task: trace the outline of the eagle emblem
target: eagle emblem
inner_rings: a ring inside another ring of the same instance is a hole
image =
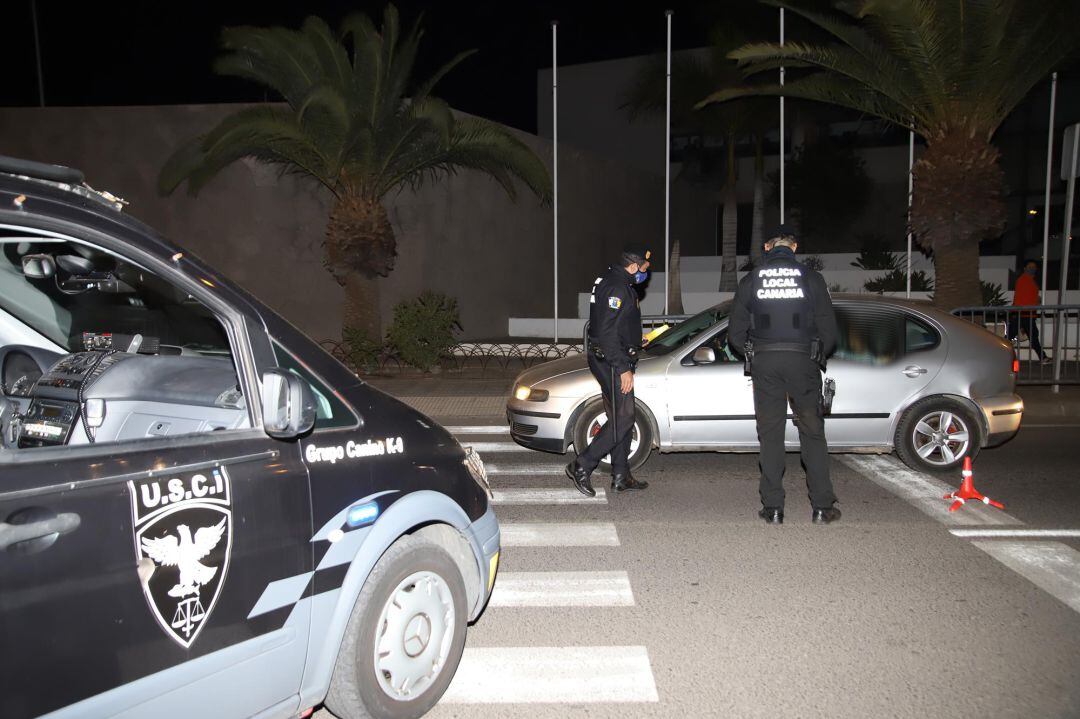
[[[190,648],[212,613],[226,578],[232,543],[232,513],[229,477],[223,466],[208,471],[168,478],[147,478],[128,482],[133,508],[133,522],[138,578],[154,619],[170,638],[185,648]]]

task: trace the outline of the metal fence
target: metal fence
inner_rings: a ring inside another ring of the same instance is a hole
[[[954,309],[951,314],[972,322],[1012,342],[1019,362],[1018,384],[1043,385],[1080,384],[1080,305],[1039,305],[1032,306],[968,307]]]

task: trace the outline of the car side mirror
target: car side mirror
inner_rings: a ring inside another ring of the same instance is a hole
[[[696,349],[692,356],[693,363],[696,365],[705,364],[712,364],[716,362],[716,355],[715,350],[711,347],[707,347],[703,346]]]
[[[281,368],[274,368],[264,372],[262,376],[262,394],[261,401],[264,429],[269,436],[279,439],[293,439],[311,430],[316,418],[316,402],[314,393],[309,384],[299,375]]]
[[[36,280],[47,279],[55,275],[56,267],[55,262],[52,256],[45,254],[28,254],[21,257],[22,271],[25,278]]]

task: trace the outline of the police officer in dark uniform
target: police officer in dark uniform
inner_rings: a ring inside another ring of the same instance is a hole
[[[749,272],[739,284],[730,320],[729,343],[734,351],[750,358],[757,427],[760,446],[760,517],[770,524],[781,524],[784,516],[785,426],[789,400],[795,414],[800,440],[801,460],[805,467],[814,523],[829,523],[841,518],[829,474],[829,461],[821,404],[822,388],[821,369],[836,343],[837,325],[828,289],[821,275],[795,260],[797,245],[792,229],[781,224],[774,238],[766,243],[763,263]]]
[[[612,490],[616,492],[645,489],[649,483],[637,480],[631,475],[628,460],[635,420],[634,375],[638,352],[642,346],[641,315],[635,286],[646,280],[650,252],[636,249],[625,249],[619,260],[594,284],[590,300],[590,318],[587,353],[588,364],[601,389],[608,420],[587,448],[577,447],[578,457],[566,467],[566,474],[580,491],[589,496],[595,496],[590,477],[604,456],[611,454]]]

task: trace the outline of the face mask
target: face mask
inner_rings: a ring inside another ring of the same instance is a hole
[[[1037,270],[1035,269],[1037,268],[1029,268],[1025,270],[1026,273],[1033,276],[1036,275]]]
[[[633,275],[633,280],[634,284],[641,284],[647,280],[648,276],[648,271],[639,271]]]

